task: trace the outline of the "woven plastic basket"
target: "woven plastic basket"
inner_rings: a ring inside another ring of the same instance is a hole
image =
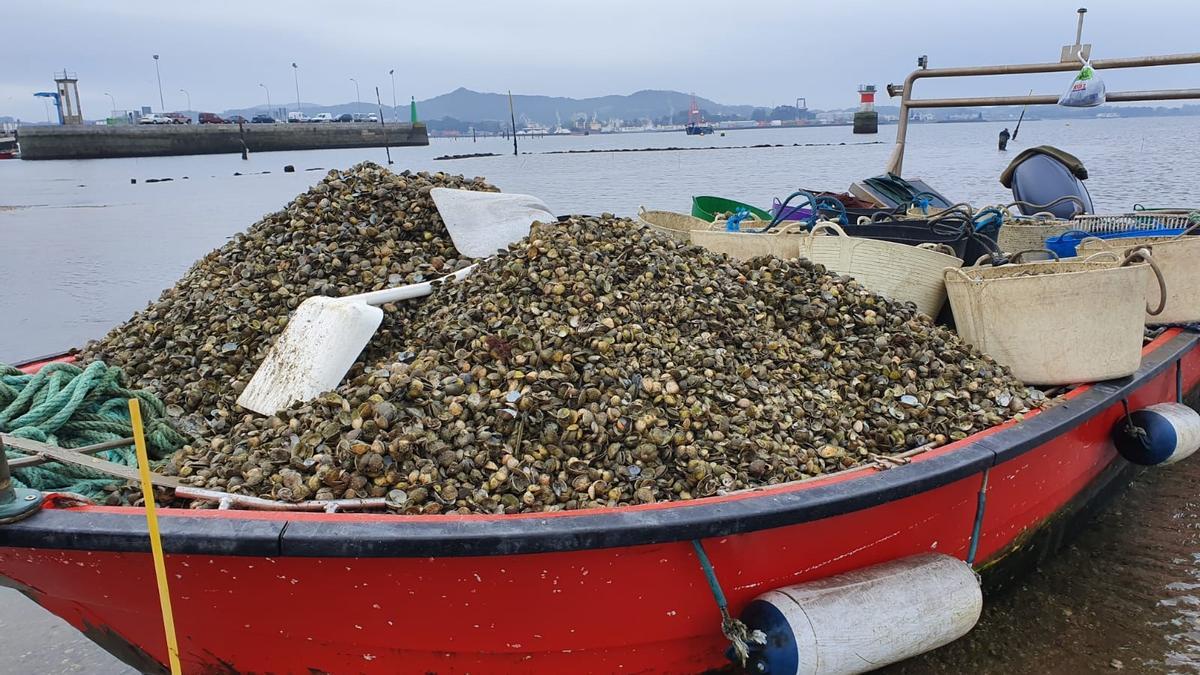
[[[742,260],[746,260],[755,257],[769,255],[781,258],[790,259],[798,257],[802,226],[793,222],[783,226],[777,227],[766,233],[742,232],[732,232],[710,226],[710,229],[695,229],[690,231],[690,241],[695,245]]]
[[[937,316],[946,299],[943,270],[948,267],[958,268],[964,263],[961,259],[939,250],[937,245],[924,244],[916,246],[878,240],[847,236],[844,230],[836,224],[823,222],[817,224],[810,233],[799,236],[799,255],[821,264],[831,271],[852,276],[866,288],[895,300],[913,302],[920,311],[932,317]]]
[[[1014,375],[1029,384],[1056,385],[1098,381],[1130,375],[1140,366],[1146,308],[1146,289],[1154,278],[1150,264],[1095,260],[1041,262],[944,270],[945,282],[958,333],[967,341],[1011,369]]]
[[[1200,217],[1195,213],[1175,213],[1142,211],[1134,213],[1107,215],[1078,215],[1070,221],[1070,229],[1081,230],[1092,233],[1114,233],[1135,230],[1178,229],[1186,229]]]
[[[638,220],[649,228],[683,243],[690,243],[690,231],[696,229],[705,229],[712,227],[710,223],[690,215],[667,211],[655,210],[647,210],[641,206],[638,216]]]
[[[1008,253],[1033,249],[1041,249],[1048,238],[1060,235],[1072,229],[1071,222],[1054,218],[1051,213],[1042,216],[1006,218],[999,230],[997,238],[997,243],[1001,251]]]
[[[1079,243],[1077,249],[1081,257],[1100,251],[1123,253],[1132,248],[1142,247],[1150,250],[1164,278],[1166,287],[1166,301],[1163,311],[1156,316],[1147,314],[1145,320],[1148,325],[1200,322],[1200,236],[1182,236],[1174,238],[1143,237],[1114,239],[1088,238]],[[1160,291],[1156,280],[1151,279],[1146,288],[1147,303],[1155,303]]]

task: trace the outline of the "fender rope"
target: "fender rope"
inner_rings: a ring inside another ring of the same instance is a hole
[[[765,644],[766,636],[762,631],[758,630],[751,632],[744,623],[729,614],[727,602],[710,560],[706,553],[700,540],[694,539],[692,544],[711,591],[718,606],[722,619],[721,629],[724,636],[730,641],[733,652],[737,659],[738,663],[744,667],[749,656],[749,643],[760,644]]]

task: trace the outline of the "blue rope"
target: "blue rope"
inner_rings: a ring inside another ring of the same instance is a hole
[[[723,617],[728,617],[728,611],[726,598],[720,585],[711,562],[704,549],[702,543],[698,540],[692,540],[693,546],[712,592]]]
[[[731,651],[736,660],[744,667],[749,657],[751,644],[762,645],[766,643],[766,635],[759,630],[751,632],[745,624],[739,620],[732,618],[729,613],[727,601],[710,560],[706,553],[700,540],[694,539],[692,544],[711,591],[718,606],[722,619],[721,627],[722,633],[731,643]]]

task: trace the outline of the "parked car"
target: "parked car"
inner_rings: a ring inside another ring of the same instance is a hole
[[[256,124],[267,123],[275,123],[276,121],[273,117],[263,114],[259,114],[254,116],[251,122]]]
[[[199,113],[198,120],[200,124],[224,124],[229,122],[225,119],[214,113],[203,112]]]
[[[378,123],[379,121],[377,114],[373,113],[368,113],[366,121],[373,123]]]
[[[292,123],[298,123],[307,122],[310,120],[301,112],[289,112],[288,115],[287,122]]]
[[[342,123],[351,122],[355,121],[353,114],[345,113],[347,114],[342,114],[335,118],[334,121]]]
[[[329,113],[319,113],[309,121],[320,123],[333,121],[333,116]]]
[[[169,124],[173,122],[168,116],[151,113],[141,116],[138,120],[138,124]]]
[[[237,124],[243,124],[251,122],[246,118],[240,115],[233,115],[226,119],[228,123]]]
[[[365,113],[352,113],[352,121],[357,122],[368,122],[368,115]]]
[[[172,124],[192,124],[192,119],[188,116],[178,112],[164,113],[164,116],[169,119]]]

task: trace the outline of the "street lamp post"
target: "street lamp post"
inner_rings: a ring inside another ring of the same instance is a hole
[[[268,114],[273,118],[273,112],[271,106],[270,96],[269,89],[265,84],[259,83],[260,87],[264,88],[266,93],[268,109],[267,110]]]
[[[356,93],[356,108],[361,108],[361,96],[358,82],[355,78],[351,77],[350,81],[354,82]]]
[[[297,111],[298,115],[301,111],[300,104],[300,96],[298,84],[298,67],[296,62],[293,62],[292,65],[294,72],[296,95],[297,107]]]
[[[162,91],[161,78],[159,67],[159,55],[154,53],[153,58],[155,63],[156,73],[156,77],[158,85],[158,90],[160,98],[160,111],[165,111],[165,104]]]
[[[112,104],[112,113],[115,118],[116,110],[117,112],[117,107],[115,102],[115,98],[110,94],[112,93],[105,92],[105,95],[109,97]]]
[[[191,112],[192,109],[190,101],[190,94],[186,90],[181,88],[179,91],[185,94],[187,102],[187,112]]]
[[[393,98],[393,112],[394,118],[397,122],[399,120],[397,108],[397,103],[395,82],[394,75],[394,69],[389,69],[389,76],[391,77],[391,81]]]

